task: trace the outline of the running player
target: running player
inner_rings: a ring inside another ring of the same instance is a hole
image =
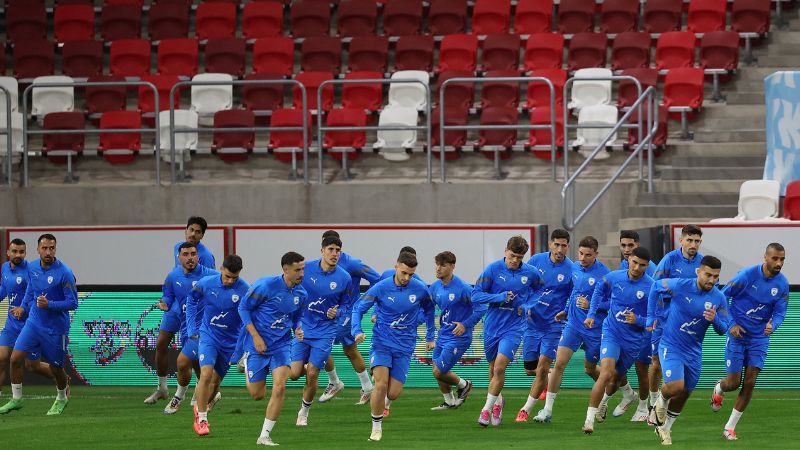
[[[181,264],[179,259],[180,251],[180,245],[184,242],[188,242],[195,245],[198,253],[198,264],[206,267],[210,269],[215,269],[215,259],[211,251],[201,242],[207,230],[207,221],[202,217],[196,216],[192,216],[188,219],[185,231],[185,241],[180,241],[174,245],[175,265],[178,266]]]

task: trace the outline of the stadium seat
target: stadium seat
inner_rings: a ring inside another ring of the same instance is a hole
[[[185,38],[188,36],[190,20],[189,19],[190,7],[179,3],[163,2],[157,2],[151,6],[148,15],[148,36],[150,40],[158,41],[158,40],[174,38]]]
[[[366,131],[326,131],[324,135],[323,144],[323,148],[335,159],[342,161],[342,167],[346,179],[350,179],[351,175],[347,167],[347,160],[352,161],[358,159],[359,153],[366,144]],[[363,109],[346,109],[332,109],[326,118],[326,125],[330,127],[362,127],[367,125],[367,115]]]
[[[236,36],[237,13],[237,6],[231,3],[211,2],[202,2],[197,7],[195,14],[195,32],[198,39],[228,38],[232,38]]]
[[[428,14],[428,26],[431,34],[437,36],[466,33],[467,17],[467,0],[435,0],[431,2]]]
[[[99,75],[103,72],[103,42],[92,40],[86,41],[71,41],[65,42],[62,48],[61,61],[62,73],[73,78],[87,78],[92,76]]]
[[[541,69],[561,69],[563,65],[564,38],[562,34],[556,33],[538,33],[531,34],[526,44],[524,56],[524,71],[529,72]]]
[[[342,104],[345,109],[357,109],[366,110],[372,112],[381,109],[382,103],[382,85],[375,83],[366,83],[362,84],[345,84],[342,88]],[[357,71],[348,73],[345,77],[346,80],[371,79],[382,79],[382,72]]]
[[[639,0],[606,0],[601,4],[600,25],[600,31],[604,33],[614,33],[633,32],[638,30],[638,26],[640,2]]]
[[[598,145],[601,143],[618,120],[618,111],[615,106],[600,104],[586,106],[581,109],[578,116],[578,125],[605,125],[609,128],[577,128],[577,138],[572,145],[574,147],[587,147],[581,149],[581,153],[586,157]],[[596,160],[606,159],[610,156],[608,152],[601,151],[595,157]],[[612,145],[617,137],[616,131],[606,143],[606,147]]]
[[[4,76],[0,76],[0,86],[4,87],[8,91],[10,96],[11,112],[17,112],[19,109],[19,99],[18,101],[19,89],[18,80],[14,77]],[[6,95],[0,91],[0,113],[5,114],[6,108]]]
[[[683,0],[648,0],[644,5],[644,31],[651,33],[663,33],[673,31],[679,31],[681,27]]]
[[[741,33],[753,32],[762,35],[767,33],[770,28],[771,4],[771,0],[734,0],[732,8],[731,19],[731,30]]]
[[[223,161],[229,163],[244,161],[248,158],[248,153],[252,152],[255,142],[255,131],[249,131],[225,132],[219,131],[213,132],[212,151]],[[255,127],[255,116],[252,111],[245,109],[218,110],[214,115],[213,124],[214,128],[250,128]]]
[[[522,108],[529,109],[544,107],[550,108],[551,92],[548,85],[542,82],[529,82],[527,88],[526,101]],[[542,77],[551,81],[554,87],[555,93],[555,103],[556,107],[563,107],[563,92],[564,86],[568,77],[567,71],[562,69],[543,69],[530,72],[530,76],[535,77]]]
[[[263,84],[259,85],[244,85],[243,90],[242,103],[244,107],[259,114],[259,112],[270,111],[283,108],[284,104],[284,96],[286,84]],[[260,73],[258,74],[250,74],[245,77],[246,81],[259,80],[284,80],[283,74]]]
[[[484,81],[481,87],[481,108],[494,107],[512,107],[516,108],[519,104],[520,98],[520,83],[516,81]],[[487,78],[499,77],[497,78],[513,77],[520,76],[516,71],[500,70],[486,72],[484,75]]]
[[[290,27],[291,35],[296,38],[303,38],[315,36],[328,36],[331,22],[331,14],[328,0],[300,0],[292,3],[290,15]]]
[[[204,48],[204,71],[210,73],[227,73],[235,77],[241,77],[245,74],[246,46],[246,40],[239,38],[214,38],[208,40]]]
[[[341,60],[342,44],[340,38],[337,37],[318,36],[305,38],[301,45],[300,65],[302,71],[330,72],[337,77],[341,69]]]
[[[105,8],[109,6],[128,5],[132,5],[137,7],[141,10],[144,5],[144,0],[103,0],[103,7]]]
[[[474,83],[458,82],[453,82],[448,84],[445,93],[444,103],[446,110],[453,109],[470,109],[473,105],[474,92],[475,88]],[[435,93],[435,104],[439,104],[441,88],[445,81],[454,78],[475,77],[472,72],[460,70],[449,70],[440,73],[437,79],[437,87]]]
[[[294,43],[292,39],[287,37],[267,37],[257,39],[253,45],[252,56],[253,73],[279,73],[285,76],[291,76],[294,72]]]
[[[658,70],[650,68],[632,68],[623,70],[621,75],[631,76],[635,78],[639,81],[643,92],[649,87],[657,87],[658,77]],[[618,88],[618,95],[617,106],[620,108],[629,107],[635,102],[638,97],[638,91],[636,85],[632,81],[624,80],[620,80]]]
[[[467,130],[448,130],[444,131],[445,160],[452,160],[460,158],[460,151],[467,143]],[[433,155],[437,158],[441,158],[441,150],[439,147],[441,140],[441,130],[440,126],[441,120],[439,107],[432,109],[431,124],[431,142]],[[448,126],[463,126],[468,124],[468,111],[461,109],[451,109],[445,111],[445,124]]]
[[[10,131],[12,136],[12,163],[15,163],[20,160],[23,150],[23,115],[19,112],[12,112],[11,117],[11,127]],[[8,153],[7,139],[5,135],[0,136],[0,163],[6,164],[5,159]],[[7,117],[4,108],[0,114],[0,128],[7,129]],[[4,107],[4,99],[2,105]]]
[[[388,54],[389,44],[387,38],[378,36],[362,36],[360,37],[354,37],[351,41],[348,48],[348,67],[350,71],[368,71],[386,73],[388,69]]]
[[[653,147],[657,149],[662,149],[666,146],[668,135],[668,112],[666,106],[658,105],[658,128],[652,142]],[[639,142],[638,135],[638,129],[634,128],[628,128],[628,138],[624,146],[632,151]],[[638,124],[638,115],[635,111],[629,118],[629,124]],[[647,114],[649,107],[646,103],[642,109],[642,116],[643,124],[647,119]],[[643,139],[646,135],[646,128],[642,135]],[[654,156],[658,156],[659,152],[655,152]],[[645,153],[644,157],[647,157],[647,153]]]
[[[786,187],[784,203],[784,218],[795,221],[800,220],[800,180],[794,180],[787,185]]]
[[[742,183],[740,187],[737,216],[731,219],[715,219],[710,222],[731,222],[754,221],[783,221],[787,220],[783,218],[778,218],[779,209],[780,183],[774,180],[749,180]]]
[[[478,41],[477,36],[464,34],[452,34],[444,37],[440,46],[437,72],[442,72],[452,70],[475,72],[477,64],[477,53]]]
[[[425,88],[419,83],[391,83],[389,89],[388,98],[389,106],[397,107],[412,108],[420,111],[426,108],[427,102],[427,94]],[[429,84],[429,76],[427,72],[419,71],[407,70],[393,73],[391,80],[404,79],[409,79],[418,80],[427,85]]]
[[[670,70],[666,76],[663,94],[663,104],[668,107],[680,107],[689,108],[695,110],[701,108],[703,101],[703,91],[704,73],[702,69],[690,68],[679,68]]]
[[[536,158],[547,160],[551,160],[552,130],[548,128],[535,128],[530,130],[529,138],[525,146],[533,153]],[[545,125],[549,126],[552,124],[551,109],[547,107],[533,109],[530,114],[530,125]],[[556,135],[555,142],[557,148],[563,149],[564,145],[564,137],[563,108],[561,105],[557,105],[555,116],[556,124]],[[561,157],[563,153],[557,152],[557,158]]]
[[[127,99],[126,86],[86,86],[85,93],[84,109],[88,115],[94,115],[104,113],[110,111],[118,111],[126,109]],[[121,82],[126,81],[124,77],[112,75],[98,75],[87,78],[89,82]]]
[[[576,71],[574,75],[575,81],[573,82],[571,92],[571,100],[568,106],[569,109],[576,109],[578,112],[585,107],[597,105],[608,105],[611,101],[611,80],[577,80],[581,78],[600,78],[611,77],[612,73],[609,69],[597,68],[590,68]]]
[[[158,111],[164,111],[170,109],[170,94],[172,87],[180,81],[180,77],[173,75],[146,75],[141,78],[141,81],[152,83],[158,92],[159,100]],[[143,114],[154,113],[156,105],[152,90],[148,87],[144,86],[140,86],[138,90],[138,109]],[[173,103],[175,109],[180,109],[180,88],[174,92]]]
[[[133,132],[131,133],[105,133],[100,135],[98,150],[109,163],[114,164],[121,164],[132,163],[141,148],[141,132]],[[100,121],[100,129],[136,129],[141,128],[141,114],[137,111],[110,111],[102,114]]]
[[[54,72],[54,64],[55,58],[53,42],[42,39],[31,39],[16,42],[13,46],[13,68],[14,76],[20,80],[35,78],[41,76],[52,75]]]
[[[174,133],[175,153],[175,160],[180,166],[182,171],[184,162],[190,160],[190,150],[196,150],[198,145],[198,132]],[[170,110],[159,112],[160,145],[162,152],[162,160],[170,162],[172,157],[171,153],[170,132]],[[198,128],[198,116],[195,111],[178,109],[173,111],[174,115],[174,130],[187,129],[194,129]]]
[[[433,66],[434,40],[432,36],[420,35],[413,35],[400,37],[395,45],[394,60],[394,70],[399,71],[414,70],[418,70],[426,72],[431,72]]]
[[[509,32],[509,28],[511,4],[510,0],[476,0],[473,6],[472,25],[472,33],[480,35],[484,35]]]
[[[402,1],[390,1],[384,4],[383,13],[383,28],[385,36],[410,36],[420,34],[422,26],[423,6],[422,0],[404,0]]]
[[[502,178],[503,175],[498,162],[502,159],[507,159],[511,156],[510,151],[517,142],[518,129],[481,129],[479,132],[479,137],[475,144],[475,149],[480,150],[486,158],[496,160],[497,178]],[[480,122],[481,125],[514,125],[518,124],[518,112],[516,108],[508,107],[494,107],[490,108],[485,108],[481,111]]]
[[[213,115],[220,110],[231,109],[233,98],[233,89],[232,85],[191,85],[191,110],[197,113],[201,124],[206,125],[210,125],[213,121]],[[192,82],[228,82],[233,80],[232,76],[228,74],[216,73],[197,74],[192,78]]]
[[[342,37],[366,36],[375,35],[378,18],[378,12],[377,3],[372,0],[343,0],[338,4],[337,17],[337,25],[338,35]]]
[[[105,41],[114,41],[120,39],[124,39],[139,38],[141,35],[142,21],[142,8],[133,4],[124,4],[114,5],[106,4],[101,10],[100,32],[101,38]]]
[[[274,36],[281,36],[283,33],[283,7],[280,3],[274,2],[265,2],[256,1],[249,2],[244,5],[242,21],[242,35],[248,39],[253,39]]]
[[[334,79],[332,72],[313,72],[309,71],[298,74],[294,79],[299,82],[305,87],[307,98],[307,104],[308,110],[321,110],[326,112],[333,108],[333,98],[334,94],[332,85],[328,85],[322,90],[321,97],[322,104],[318,106],[318,91],[321,84],[325,81]],[[302,94],[300,89],[295,87],[293,90],[293,106],[297,109],[302,109]]]
[[[417,130],[377,130],[377,140],[373,146],[374,149],[378,149],[383,157],[390,161],[404,161],[410,158],[407,152],[415,146],[417,139]],[[391,105],[381,111],[379,118],[379,126],[417,126],[418,116],[417,110],[414,108]]]
[[[727,0],[692,0],[689,4],[687,19],[687,30],[694,33],[705,33],[713,31],[721,31],[725,29],[726,21],[726,16]]]
[[[74,87],[68,86],[66,87],[40,87],[32,89],[32,106],[29,114],[41,117],[54,112],[71,112],[74,108]],[[33,84],[52,83],[73,83],[73,78],[65,76],[41,76],[33,80]]]
[[[13,7],[5,10],[5,29],[7,40],[12,43],[18,43],[32,41],[37,41],[47,39],[48,32],[47,17],[47,13],[43,2],[21,2]]]
[[[625,32],[617,35],[612,44],[611,61],[611,66],[612,70],[617,70],[633,68],[645,68],[650,66],[651,46],[651,39],[649,34],[644,32]]]
[[[739,60],[739,36],[737,32],[733,31],[715,31],[705,33],[701,39],[699,56],[700,62],[700,66],[706,69],[721,69],[731,71],[738,68]]]
[[[157,70],[159,74],[168,75],[175,75],[190,78],[197,74],[198,70],[198,43],[196,39],[188,38],[176,38],[172,39],[164,39],[158,44],[157,61]]]
[[[54,18],[54,38],[56,42],[62,43],[70,41],[82,41],[94,39],[94,6],[86,4],[60,4],[55,7]]]
[[[570,41],[567,62],[568,70],[573,71],[586,68],[605,67],[606,63],[607,45],[607,38],[605,33],[591,33],[576,33]]]
[[[518,0],[517,3],[514,16],[514,32],[519,35],[526,35],[536,33],[549,33],[552,29],[553,0]]]
[[[84,149],[85,135],[82,133],[72,133],[68,134],[47,134],[42,137],[42,154],[48,157],[51,162],[58,164],[68,164],[66,181],[71,182],[78,181],[72,172],[72,158],[81,154]],[[44,116],[43,125],[44,130],[81,130],[85,129],[85,119],[83,113],[79,112],[53,112]]]
[[[151,68],[150,61],[150,41],[142,39],[123,39],[112,42],[110,49],[109,71],[113,75],[128,77],[136,77],[140,78],[150,73]]]
[[[694,62],[696,42],[696,38],[694,32],[678,32],[663,32],[657,41],[656,54],[656,68],[660,70],[694,66]]]
[[[290,174],[290,178],[297,178],[297,161],[303,159],[303,131],[274,131],[270,130],[269,147],[279,161],[288,162],[292,162],[292,170]],[[280,109],[273,112],[270,127],[303,127],[303,112],[299,109]],[[312,139],[312,118],[310,114],[306,117],[307,131],[307,145],[310,146]]]
[[[521,41],[518,35],[514,34],[492,34],[487,36],[483,42],[481,56],[481,63],[480,70],[485,72],[501,70],[519,72],[519,57]]]
[[[561,0],[559,4],[557,22],[558,32],[565,34],[572,34],[584,32],[591,32],[594,28],[595,0]]]

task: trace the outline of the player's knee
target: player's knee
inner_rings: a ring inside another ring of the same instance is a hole
[[[536,370],[538,366],[538,360],[536,360],[526,361],[528,360],[524,361],[524,368],[526,372],[529,376],[532,376],[536,374]]]
[[[440,379],[442,374],[438,367],[435,364],[432,370],[433,374],[436,379]]]
[[[10,359],[10,362],[12,366],[16,366],[21,367],[25,362],[26,358],[26,354],[25,354],[21,352],[13,352]]]
[[[263,388],[259,389],[255,389],[250,391],[250,394],[253,400],[258,401],[263,400],[265,397],[265,390],[266,389]]]

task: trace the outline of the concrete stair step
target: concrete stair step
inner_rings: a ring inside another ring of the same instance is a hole
[[[737,206],[723,205],[705,205],[697,206],[675,205],[656,205],[652,206],[632,206],[627,208],[628,216],[656,218],[691,217],[703,218],[714,219],[712,218],[734,217],[738,212]]]
[[[734,91],[725,93],[727,105],[765,105],[764,91],[762,86],[762,90],[757,92],[740,92]]]
[[[742,181],[738,180],[670,180],[661,179],[655,182],[655,190],[659,193],[690,193],[694,194],[703,193],[732,193],[738,195]]]
[[[773,38],[769,44],[765,46],[754,47],[753,54],[758,56],[765,55],[791,55],[795,56],[800,55],[800,33],[788,31],[783,31],[773,34]],[[783,40],[776,42],[774,38],[782,36],[785,34],[790,34],[791,36],[785,39],[790,41]],[[793,38],[794,42],[790,42]]]
[[[702,114],[696,123],[696,127],[703,129],[710,129],[722,131],[735,131],[745,129],[765,129],[766,127],[763,116],[741,117],[725,117],[709,118]],[[732,107],[729,109],[736,109]]]
[[[789,47],[789,46],[784,44],[800,44],[800,31],[786,30],[778,30],[771,33],[769,40],[769,44],[766,48],[768,49],[773,47],[773,45],[780,46],[780,48]]]
[[[698,143],[736,142],[758,142],[756,141],[766,142],[766,133],[764,129],[719,130],[711,129],[695,129],[694,134],[694,141]]]
[[[661,161],[669,161],[676,156],[746,156],[757,155],[763,158],[766,153],[764,142],[728,142],[720,143],[710,146],[692,141],[686,141],[676,140],[669,143],[667,152],[659,159],[655,160],[657,164],[661,164]]]
[[[782,68],[786,70],[793,70],[790,65],[787,65],[788,61],[784,61],[784,65],[779,67],[770,67],[754,66],[756,67],[746,66],[740,67],[739,72],[739,80],[758,81],[762,81],[767,76],[778,71]]]
[[[690,216],[683,214],[677,214],[671,217],[649,217],[641,215],[637,216],[627,217],[619,220],[619,229],[636,229],[654,227],[663,225],[667,225],[671,223],[703,223],[714,218],[704,214],[695,216]]]
[[[766,108],[765,104],[746,105],[741,105],[734,108],[729,107],[724,103],[704,103],[702,115],[702,119],[723,119],[746,118],[753,120],[757,117],[764,117],[766,113]],[[739,83],[734,84],[738,86]]]
[[[772,54],[759,56],[757,63],[759,67],[765,68],[769,68],[773,67],[778,68],[786,67],[787,62],[794,60],[800,59],[800,55],[789,55],[789,57],[774,53],[770,53]]]
[[[698,167],[702,166],[711,167],[718,167],[722,166],[729,167],[756,167],[763,168],[764,160],[764,156],[728,156],[724,157],[707,155],[701,156],[690,156],[678,155],[672,158],[671,165],[675,167]]]
[[[637,202],[638,206],[657,206],[661,205],[668,206],[689,206],[710,204],[715,205],[729,205],[736,206],[738,203],[738,193],[718,193],[710,192],[698,193],[694,192],[678,193],[661,192],[651,193],[644,192],[637,195]]]
[[[666,167],[661,169],[660,174],[660,179],[665,180],[740,180],[760,179],[763,175],[763,168],[755,167]]]

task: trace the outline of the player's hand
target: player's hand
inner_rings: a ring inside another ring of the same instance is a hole
[[[462,322],[453,322],[454,325],[455,323],[455,327],[452,332],[454,336],[460,336],[464,334],[466,330],[466,328]]]
[[[576,299],[576,306],[584,310],[588,310],[589,308],[589,302],[584,295],[579,295]]]
[[[298,326],[295,331],[295,337],[298,341],[302,341],[304,337],[304,332],[300,326]]]
[[[43,294],[38,297],[37,298],[37,306],[40,308],[47,309],[49,305],[49,302],[46,296],[46,294]]]
[[[359,344],[365,341],[366,337],[364,333],[360,333],[355,336],[354,337],[355,344]]]
[[[635,324],[636,322],[636,315],[631,311],[630,311],[625,314],[625,323],[630,324]]]
[[[734,324],[730,329],[729,331],[732,336],[738,339],[744,338],[743,337],[746,332],[740,325],[736,324]]]
[[[12,308],[11,309],[11,315],[15,318],[19,320],[23,317],[25,313],[25,309],[21,307],[14,307]]]
[[[156,306],[160,309],[160,310],[165,312],[169,310],[169,306],[162,300],[159,300],[159,301]]]
[[[195,335],[190,336],[190,339],[196,340],[199,339],[199,335],[195,334]]]
[[[658,321],[659,320],[654,320],[651,326],[649,327],[647,327],[647,331],[652,331],[657,327]]]
[[[711,323],[714,319],[716,315],[717,306],[715,305],[710,309],[706,309],[703,314],[704,318]]]
[[[770,336],[773,330],[773,327],[771,319],[766,325],[764,335],[766,336]]]
[[[376,321],[377,317],[376,315],[372,315],[371,318],[371,322],[374,324]]]
[[[589,318],[587,317],[584,321],[584,326],[588,329],[594,328],[593,327],[595,320],[594,318]]]
[[[567,314],[566,311],[561,311],[555,315],[555,321],[559,323],[563,321],[567,318]]]
[[[516,296],[512,291],[508,291],[506,297],[506,302],[511,302]]]
[[[327,314],[326,315],[328,319],[335,319],[336,317],[339,305],[337,304],[327,310]]]
[[[259,334],[252,335],[254,347],[257,352],[261,354],[264,354],[266,350],[266,345],[263,339]]]
[[[429,342],[426,342],[426,351],[430,351],[434,349],[435,347],[435,342],[431,341],[427,341]]]

